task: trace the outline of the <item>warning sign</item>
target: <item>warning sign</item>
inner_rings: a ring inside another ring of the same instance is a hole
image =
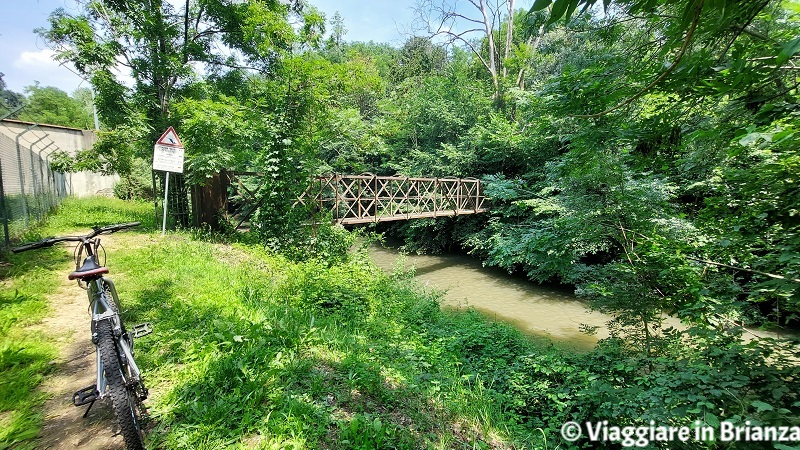
[[[162,145],[156,145],[154,149],[153,166],[154,170],[178,173],[183,173],[184,151],[183,147],[170,147]]]
[[[159,145],[179,147],[183,147],[183,146],[173,127],[170,126],[162,135],[157,141],[156,144]]]
[[[173,128],[169,127],[162,135],[154,146],[153,167],[154,170],[178,173],[183,173],[184,155],[184,149],[180,140]]]

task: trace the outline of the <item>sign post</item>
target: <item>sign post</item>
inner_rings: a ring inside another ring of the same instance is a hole
[[[163,209],[162,236],[165,235],[168,199],[169,177],[170,172],[183,173],[184,153],[184,148],[174,129],[171,125],[157,141],[154,147],[153,170],[163,171],[166,172],[165,177],[164,201]]]

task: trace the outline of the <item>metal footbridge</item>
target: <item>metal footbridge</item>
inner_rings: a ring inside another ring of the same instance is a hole
[[[476,214],[486,212],[485,201],[480,180],[475,178],[457,178],[453,177],[435,178],[406,177],[398,176],[380,176],[368,173],[359,175],[332,174],[314,177],[308,187],[299,197],[295,204],[309,207],[320,212],[329,212],[335,221],[341,224],[356,224]]]

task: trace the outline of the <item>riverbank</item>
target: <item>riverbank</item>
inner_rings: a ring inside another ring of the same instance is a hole
[[[442,307],[459,310],[474,308],[490,319],[509,323],[530,337],[550,340],[560,347],[581,351],[589,351],[601,339],[608,337],[605,325],[612,317],[589,309],[585,302],[579,299],[563,286],[542,286],[495,268],[483,267],[479,260],[469,256],[456,254],[430,255],[404,254],[390,245],[371,244],[367,252],[374,263],[386,272],[401,271],[410,273],[418,283],[430,289],[442,291]],[[600,328],[598,332],[592,335],[581,332],[581,324]]]
[[[444,308],[462,311],[471,308],[480,312],[488,319],[507,323],[534,339],[544,339],[567,351],[585,352],[591,350],[599,340],[609,338],[607,323],[612,320],[612,316],[591,309],[586,301],[576,296],[569,287],[561,285],[540,285],[524,277],[510,274],[499,268],[484,266],[478,259],[466,254],[454,253],[433,255],[404,253],[399,248],[399,242],[391,242],[384,244],[370,244],[367,251],[372,261],[387,273],[396,271],[407,272],[419,283],[427,288],[441,291],[441,304]],[[749,342],[755,339],[780,339],[800,341],[800,332],[796,330],[763,330],[754,325],[745,325],[730,323],[726,325],[742,327],[744,341]],[[688,327],[675,317],[670,316],[665,318],[663,326],[684,330]],[[580,331],[586,327],[596,328],[595,332],[590,334]]]

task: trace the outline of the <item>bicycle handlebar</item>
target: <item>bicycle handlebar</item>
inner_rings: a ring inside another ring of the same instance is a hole
[[[92,232],[86,235],[80,236],[48,237],[40,241],[24,244],[18,247],[12,248],[12,252],[16,253],[53,246],[57,243],[67,241],[82,241],[86,239],[90,239],[101,234],[112,233],[137,226],[141,224],[140,222],[133,222],[129,223],[125,223],[105,226],[106,227],[95,227]]]
[[[57,242],[53,242],[56,238],[47,238],[41,241],[26,244],[11,249],[13,253],[18,253],[30,250],[42,248],[52,246]]]
[[[129,228],[135,227],[141,224],[141,222],[129,222],[131,223],[126,223],[104,226],[106,227],[94,228],[93,232],[84,237],[89,238],[96,236],[100,234],[108,233],[112,233],[123,230]]]

